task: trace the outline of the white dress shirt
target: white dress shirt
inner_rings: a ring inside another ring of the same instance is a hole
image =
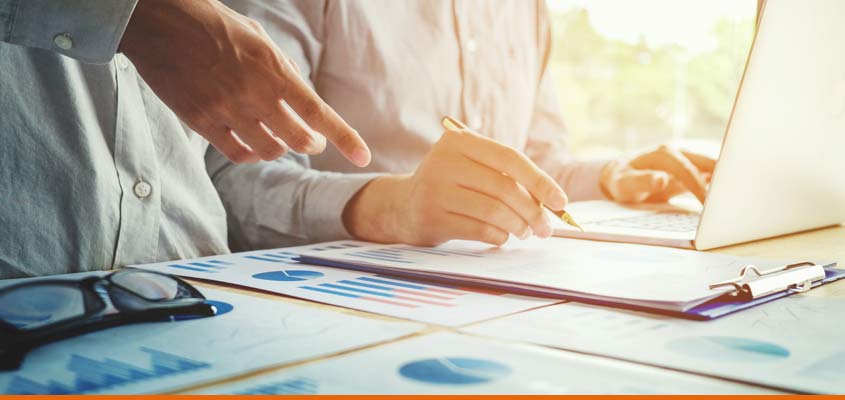
[[[438,120],[444,115],[456,116],[481,133],[524,152],[562,185],[572,200],[602,198],[598,178],[603,162],[576,163],[566,149],[566,132],[549,72],[550,29],[544,0],[224,0],[227,5],[261,23],[272,38],[296,64],[321,97],[361,134],[372,150],[373,160],[366,173],[411,173],[443,132]],[[277,162],[276,169],[262,166],[229,166],[226,177],[215,180],[228,210],[239,216],[250,210],[265,214],[259,221],[260,231],[254,225],[243,227],[230,218],[231,242],[239,249],[348,238],[340,217],[345,204],[371,177],[349,163],[332,147],[299,166],[291,166],[291,158]],[[248,191],[253,198],[226,196],[231,190]],[[286,210],[277,210],[276,202],[298,205]],[[341,173],[314,176],[315,170]],[[302,182],[296,174],[313,177]]]

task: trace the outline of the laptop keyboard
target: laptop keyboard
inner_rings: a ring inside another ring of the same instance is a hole
[[[654,214],[642,215],[597,221],[593,222],[593,225],[612,227],[642,229],[675,232],[687,232],[696,230],[699,222],[699,214],[663,213],[656,213]]]

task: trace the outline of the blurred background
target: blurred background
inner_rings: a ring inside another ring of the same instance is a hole
[[[667,142],[709,153],[716,152],[724,132],[752,40],[758,0],[646,0],[630,1],[608,0],[548,0],[554,34],[551,69],[559,91],[561,107],[570,131],[570,144],[574,153],[582,157],[611,157]]]

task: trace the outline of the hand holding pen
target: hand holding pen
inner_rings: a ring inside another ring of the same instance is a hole
[[[572,227],[574,227],[583,232],[583,229],[574,219],[568,212],[562,209],[556,210],[546,207],[556,216]],[[447,129],[454,130],[470,130],[467,126],[461,122],[449,116],[444,116],[441,120],[442,125]]]
[[[510,233],[522,239],[530,236],[549,237],[553,233],[550,215],[544,210],[544,206],[561,212],[567,204],[566,194],[554,180],[521,152],[496,141],[456,125],[447,128],[412,175],[386,176],[373,180],[348,203],[343,216],[347,229],[358,239],[381,242],[400,242],[418,245],[436,245],[452,239],[476,240],[500,246],[507,240]]]

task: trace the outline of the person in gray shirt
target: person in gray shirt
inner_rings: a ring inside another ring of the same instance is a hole
[[[0,278],[35,276],[91,270],[227,252],[227,217],[211,177],[218,172],[205,164],[206,152],[237,163],[261,163],[267,165],[290,149],[311,155],[322,151],[328,138],[354,165],[368,165],[371,154],[359,136],[299,78],[296,67],[272,43],[258,24],[232,11],[214,0],[0,0]],[[266,211],[249,210],[229,217],[247,226],[269,216]],[[321,174],[299,174],[297,179],[319,189]],[[230,189],[225,195],[250,197],[250,193]],[[278,202],[272,209],[303,206]]]

